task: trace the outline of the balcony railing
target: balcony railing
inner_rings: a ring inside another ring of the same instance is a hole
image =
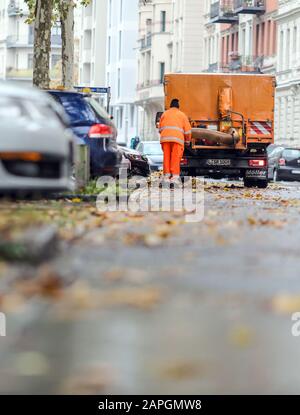
[[[210,18],[210,22],[213,23],[224,23],[233,24],[238,22],[238,17],[235,12],[234,9],[234,5],[233,0],[221,0],[216,2],[211,5]]]
[[[262,56],[244,55],[240,55],[236,52],[233,52],[228,55],[230,61],[226,62],[221,62],[210,64],[206,72],[223,73],[260,73],[269,72],[274,70],[275,61],[274,56],[260,55]]]
[[[153,34],[149,33],[139,41],[141,42],[140,48],[141,50],[144,49],[150,48],[152,45],[152,35]]]
[[[255,14],[257,15],[262,14],[266,12],[266,4],[265,0],[235,0],[234,3],[234,7],[235,13],[240,14]]]
[[[148,80],[141,83],[137,84],[137,90],[140,90],[148,88],[153,87],[161,86],[162,84],[161,80]]]
[[[6,42],[8,48],[21,47],[32,47],[33,45],[33,36],[23,36],[11,35],[7,37]]]
[[[34,41],[34,37],[33,33],[31,33],[27,36],[25,36],[11,35],[7,37],[6,42],[8,48],[23,47],[33,47]],[[51,45],[55,47],[60,47],[62,44],[61,36],[60,35],[52,34],[51,37]]]
[[[217,62],[215,63],[209,64],[208,71],[208,72],[213,73],[218,72],[219,68],[219,64]]]

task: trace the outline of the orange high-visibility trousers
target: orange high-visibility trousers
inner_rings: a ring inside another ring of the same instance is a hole
[[[183,146],[177,143],[173,142],[163,142],[162,147],[164,155],[164,161],[163,165],[164,169],[164,174],[169,174],[175,176],[179,176],[180,174],[180,164],[183,154],[184,150]]]

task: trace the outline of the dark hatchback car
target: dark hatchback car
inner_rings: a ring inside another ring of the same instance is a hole
[[[146,177],[150,175],[151,171],[150,170],[150,166],[147,157],[139,153],[138,151],[124,147],[119,146],[119,150],[122,154],[124,158],[125,159],[123,164],[128,170],[128,172],[129,176],[138,175]]]
[[[268,175],[269,179],[273,179],[275,181],[283,180],[288,181],[300,181],[300,149],[292,148],[285,148],[280,146],[272,149],[268,154]]]
[[[78,143],[86,143],[90,148],[91,172],[91,176],[110,175],[114,176],[118,174],[118,169],[122,156],[118,150],[116,142],[117,134],[117,129],[107,113],[98,102],[91,95],[77,92],[71,92],[52,90],[47,92],[53,97],[62,105],[70,120],[70,127],[75,135],[78,139]]]

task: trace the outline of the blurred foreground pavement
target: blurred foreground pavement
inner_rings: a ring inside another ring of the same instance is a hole
[[[63,393],[135,394],[300,393],[300,337],[292,337],[292,314],[300,310],[300,218],[300,185],[291,184],[273,185],[268,190],[244,189],[241,185],[221,182],[210,182],[206,185],[204,221],[194,224],[187,224],[182,213],[149,213],[143,214],[121,213],[98,214],[93,204],[82,203],[78,200],[64,202],[0,203],[0,231],[4,237],[14,236],[33,224],[37,226],[54,225],[58,226],[59,254],[41,264],[0,262],[0,310],[7,316],[7,337],[0,337],[0,393],[58,394]]]

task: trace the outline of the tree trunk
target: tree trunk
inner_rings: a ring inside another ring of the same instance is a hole
[[[51,32],[52,22],[53,0],[36,0],[34,29],[34,48],[33,71],[33,84],[38,87],[44,89],[48,89],[50,84],[49,67],[51,47]]]
[[[74,85],[74,7],[75,5],[73,0],[61,0],[60,7],[60,15],[62,38],[62,80],[63,86],[67,89],[72,89]]]

